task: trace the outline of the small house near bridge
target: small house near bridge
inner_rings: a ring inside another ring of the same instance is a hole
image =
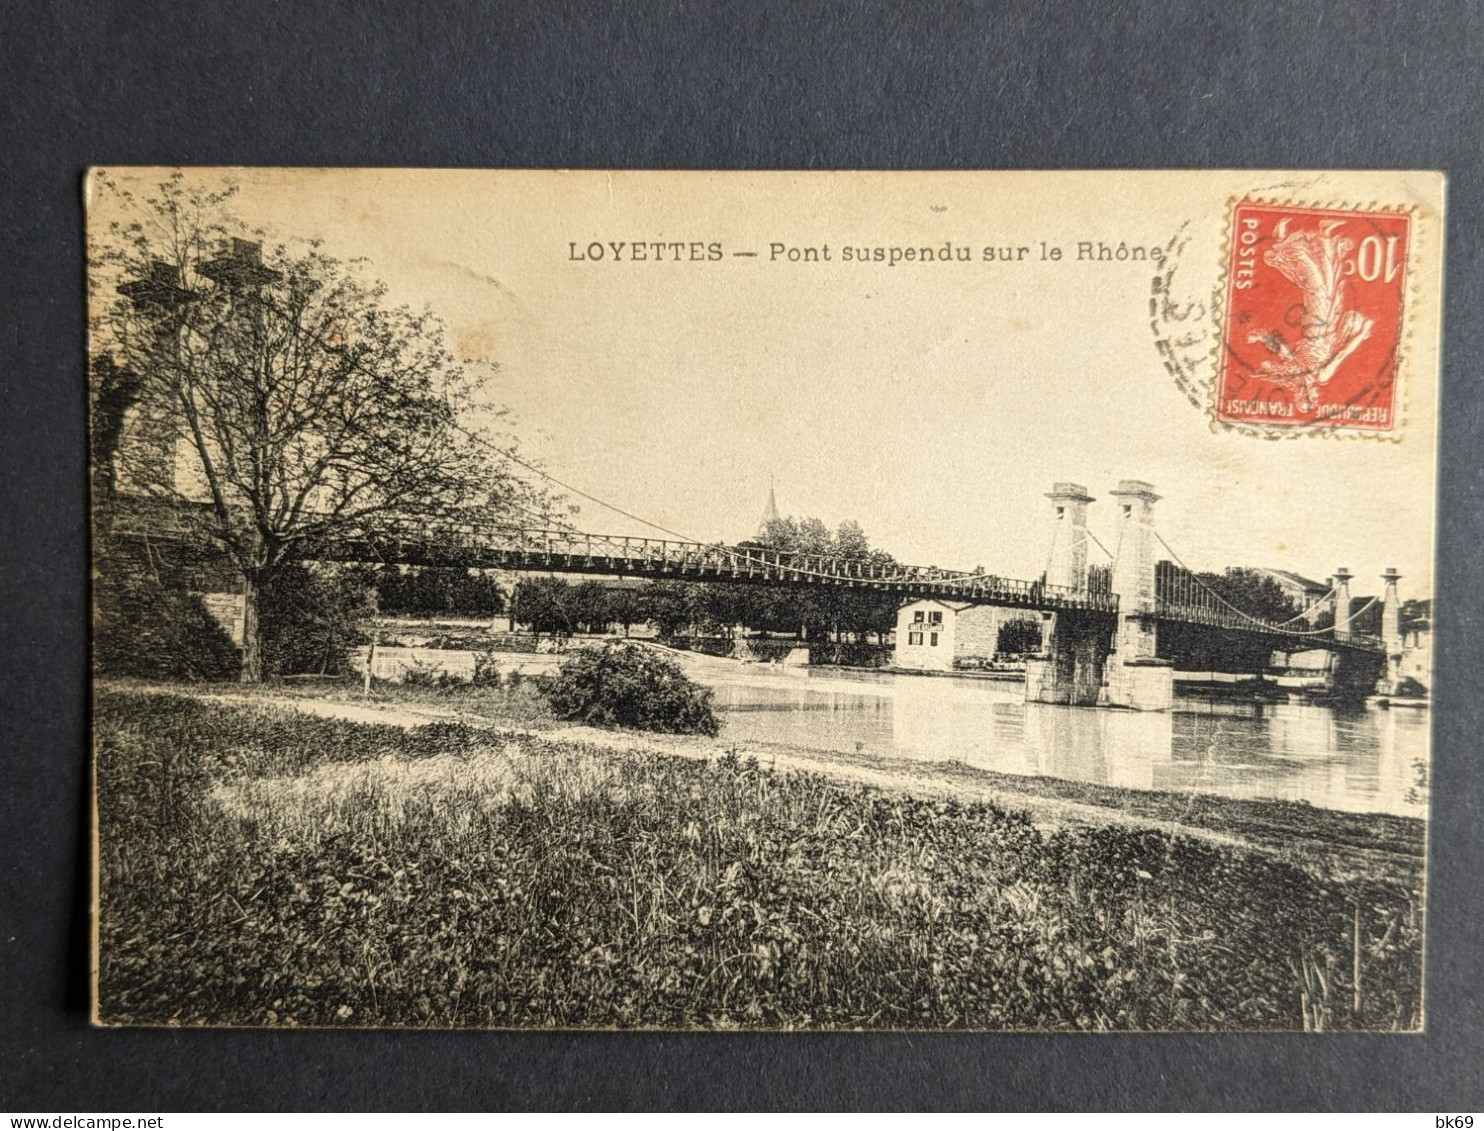
[[[996,655],[1000,630],[1007,621],[1026,618],[1025,611],[988,605],[923,598],[905,605],[898,611],[895,633],[894,666],[907,670],[944,671],[987,665]]]

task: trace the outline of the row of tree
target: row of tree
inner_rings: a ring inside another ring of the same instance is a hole
[[[819,593],[736,583],[653,581],[634,584],[591,581],[571,582],[554,576],[520,579],[505,610],[518,624],[538,633],[595,634],[618,630],[627,636],[635,626],[646,625],[662,636],[703,635],[733,637],[738,629],[793,635],[807,641],[882,638],[895,627],[897,601],[890,597],[869,602],[821,599],[833,594],[848,598],[851,591],[826,590]],[[501,610],[493,581],[459,571],[426,570],[400,573],[384,571],[375,578],[380,612],[391,615],[484,615]],[[1010,620],[1000,629],[999,652],[1035,652],[1041,643],[1041,618],[1029,616]],[[393,605],[388,599],[388,592],[432,594],[433,600]],[[453,596],[465,592],[472,594],[471,604],[456,604]],[[495,589],[495,599],[485,599],[487,587]]]
[[[506,610],[505,594],[497,578],[483,571],[451,568],[402,569],[389,565],[375,572],[367,583],[375,590],[376,606],[382,616],[428,618],[447,616],[493,618]]]
[[[627,634],[633,625],[648,623],[662,636],[701,634],[731,636],[739,626],[748,630],[792,634],[806,641],[879,638],[894,628],[898,599],[872,590],[829,587],[783,587],[739,583],[658,581],[636,586],[616,586],[592,582],[569,583],[558,578],[530,578],[517,585],[511,612],[515,620],[539,632],[602,632],[610,625],[620,625]],[[838,558],[878,565],[892,565],[892,556],[873,547],[856,521],[844,521],[833,531],[819,518],[771,520],[749,545],[799,556]]]
[[[894,625],[895,602],[860,602],[834,590],[829,596],[736,583],[653,581],[634,586],[612,586],[590,581],[573,584],[559,578],[524,579],[517,586],[510,611],[517,622],[539,633],[603,632],[618,626],[627,635],[634,625],[649,624],[660,636],[707,635],[733,637],[738,629],[795,635],[801,640],[860,639],[889,632]]]

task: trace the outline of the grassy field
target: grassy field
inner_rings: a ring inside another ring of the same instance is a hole
[[[1422,902],[1418,882],[1340,879],[1265,853],[1114,823],[1046,830],[1014,810],[872,789],[816,774],[774,772],[732,755],[708,760],[578,743],[536,733],[443,722],[409,729],[314,717],[274,705],[226,706],[181,696],[105,687],[97,699],[100,866],[99,1018],[108,1023],[328,1025],[1082,1029],[1415,1029],[1420,1023]]]
[[[960,760],[933,761],[872,751],[853,753],[776,742],[751,744],[758,759],[894,787],[907,783],[913,793],[992,801],[1029,812],[1039,825],[1068,822],[1068,805],[1087,809],[1086,821],[1156,824],[1174,831],[1205,833],[1260,848],[1317,875],[1336,880],[1385,878],[1409,890],[1422,887],[1426,848],[1424,821],[1415,817],[1325,809],[1302,802],[1229,798],[1211,794],[1132,789],[1054,777],[1011,774],[969,765]],[[255,687],[232,685],[231,696],[351,713],[385,721],[388,714],[406,722],[452,720],[501,729],[537,730],[570,729],[570,724],[556,717],[530,677],[490,685],[460,684],[444,687],[378,682],[369,700],[364,697],[359,683],[324,679]],[[674,752],[713,758],[728,747],[724,741],[671,738],[660,744]],[[158,689],[190,691],[185,685],[142,685]],[[635,745],[653,745],[649,738],[634,734]]]

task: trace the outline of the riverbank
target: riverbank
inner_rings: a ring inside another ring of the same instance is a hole
[[[1003,773],[951,759],[932,761],[871,751],[852,752],[784,742],[736,741],[724,733],[717,738],[614,731],[570,724],[554,717],[527,677],[554,668],[548,657],[532,657],[530,668],[514,681],[491,687],[459,686],[445,689],[378,683],[370,696],[343,681],[303,680],[274,686],[176,685],[118,682],[111,686],[145,692],[179,693],[221,704],[283,706],[320,717],[406,728],[451,721],[477,728],[509,729],[597,746],[614,752],[633,751],[706,759],[737,753],[774,769],[824,774],[843,781],[922,797],[997,804],[1018,808],[1043,830],[1109,824],[1189,836],[1263,852],[1335,880],[1374,878],[1420,889],[1425,866],[1427,825],[1420,818],[1329,809],[1295,801],[1228,798],[1209,793],[1126,788],[1055,777]]]
[[[359,703],[346,690],[197,688],[187,695],[105,684],[96,709],[103,891],[101,1001],[104,1020],[152,1023],[991,1028],[1414,1028],[1420,1020],[1421,823],[1262,803],[1151,795],[939,765],[866,765],[839,754],[577,729],[545,716],[522,688],[448,695],[407,689]],[[1346,978],[1358,952],[1366,988],[1357,1000]]]

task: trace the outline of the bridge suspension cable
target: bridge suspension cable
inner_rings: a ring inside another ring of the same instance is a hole
[[[1048,555],[1045,567],[1042,572],[1042,577],[1049,577],[1052,564],[1054,563],[1056,556],[1056,548],[1059,538],[1061,530],[1061,524],[1053,525],[1052,537],[1048,551]]]
[[[1096,536],[1090,529],[1085,531],[1086,538],[1091,540],[1112,561],[1116,561],[1116,557]]]
[[[467,437],[561,488],[641,524],[684,541],[697,542],[701,540],[651,521],[565,482],[500,446],[455,422],[452,426]]]
[[[561,488],[641,524],[685,541],[700,541],[690,536],[673,530],[628,511],[561,480],[543,469],[455,421],[450,421],[451,427],[468,438]],[[323,348],[333,348],[333,344],[325,337],[286,318],[286,322],[293,333],[313,341]],[[272,302],[259,294],[252,294],[251,299],[282,317],[284,313]],[[353,368],[367,377],[376,377],[347,352],[344,359]]]
[[[1337,591],[1333,585],[1326,593],[1301,609],[1298,613],[1284,621],[1278,623],[1277,627],[1283,627],[1300,620],[1304,620],[1315,610],[1323,606],[1334,598]],[[1262,570],[1266,573],[1271,571]]]
[[[1336,627],[1349,624],[1366,612],[1379,601],[1379,597],[1373,597],[1362,607],[1348,614],[1342,619],[1337,615],[1333,625],[1325,628],[1304,630],[1284,628],[1286,624],[1290,624],[1299,617],[1277,624],[1256,617],[1237,606],[1208,585],[1190,568],[1183,561],[1158,531],[1154,530],[1154,536],[1191,581],[1215,600],[1237,615],[1256,625],[1266,628],[1283,628],[1285,635],[1300,636],[1311,636],[1332,635]]]
[[[1332,585],[1324,594],[1305,605],[1298,613],[1284,621],[1278,623],[1278,627],[1285,626],[1299,620],[1306,619],[1314,610],[1322,607],[1335,598],[1337,591],[1336,586]],[[1281,580],[1278,574],[1271,570],[1261,567],[1251,567],[1254,571],[1265,574],[1272,578]]]

